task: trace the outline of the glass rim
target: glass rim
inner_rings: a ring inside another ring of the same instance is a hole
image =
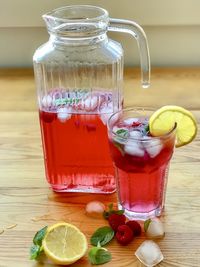
[[[177,123],[175,122],[173,127],[168,133],[158,136],[146,136],[146,138],[144,137],[124,137],[116,134],[110,126],[110,122],[113,117],[117,114],[121,112],[125,112],[132,111],[136,112],[141,111],[155,111],[156,109],[149,107],[134,107],[136,108],[126,107],[128,108],[124,108],[112,114],[109,118],[107,122],[107,127],[109,132],[111,132],[114,136],[119,138],[124,141],[131,140],[135,141],[139,140],[141,142],[145,142],[152,141],[152,139],[157,140],[169,138],[175,131],[177,127]]]
[[[108,15],[108,11],[103,8],[97,6],[89,5],[67,5],[69,6],[65,6],[58,8],[57,8],[41,16],[45,19],[47,19],[47,18],[68,23],[74,23],[83,22],[83,20],[86,20],[88,22],[92,22],[108,19],[109,13]],[[57,12],[65,10],[69,10],[72,9],[76,9],[91,10],[98,11],[100,15],[89,18],[80,18],[76,19],[64,18],[57,16],[56,15]]]

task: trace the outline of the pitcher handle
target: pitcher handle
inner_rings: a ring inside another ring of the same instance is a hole
[[[110,17],[109,22],[108,31],[121,32],[128,33],[132,35],[137,41],[137,43],[139,50],[140,56],[141,72],[142,80],[141,78],[142,87],[144,88],[148,88],[150,84],[150,60],[148,44],[145,32],[144,31],[141,26],[140,26],[135,22],[128,20],[111,18]]]

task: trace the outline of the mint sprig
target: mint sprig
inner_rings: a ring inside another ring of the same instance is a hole
[[[110,203],[108,206],[108,210],[105,210],[103,213],[103,217],[106,219],[108,219],[111,214],[115,214],[122,215],[124,212],[124,210],[114,210],[113,207],[113,203]]]
[[[103,226],[105,227],[101,227],[96,230],[90,239],[91,244],[95,246],[97,246],[99,244],[102,246],[106,245],[108,243],[113,239],[114,235],[115,234],[113,229],[112,228],[108,226]]]
[[[33,260],[37,259],[40,255],[43,250],[42,245],[42,241],[44,238],[48,227],[46,225],[45,227],[38,231],[35,235],[33,239],[33,244],[30,249],[30,259]]]
[[[47,230],[47,226],[45,226],[45,227],[38,231],[35,235],[33,239],[33,243],[36,245],[41,246],[42,245],[42,241],[45,235]]]
[[[41,252],[40,250],[40,246],[38,245],[33,244],[30,249],[30,259],[33,260],[37,259],[39,256]]]
[[[94,265],[98,265],[106,263],[110,261],[112,257],[111,258],[111,254],[106,248],[102,248],[99,242],[98,243],[97,247],[92,247],[89,252],[88,254],[90,263]]]

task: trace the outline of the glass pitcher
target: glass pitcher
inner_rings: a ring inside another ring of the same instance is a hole
[[[43,15],[50,37],[49,41],[37,49],[33,57],[35,77],[37,86],[39,109],[39,115],[41,128],[45,165],[46,177],[53,191],[69,192],[111,193],[115,191],[115,184],[114,169],[110,155],[106,127],[107,120],[112,113],[122,109],[123,103],[123,92],[122,88],[123,76],[123,49],[119,43],[108,38],[107,31],[115,31],[128,33],[137,39],[140,55],[143,87],[148,87],[150,70],[148,46],[145,34],[141,27],[133,21],[109,18],[108,12],[100,7],[83,5],[63,7]]]

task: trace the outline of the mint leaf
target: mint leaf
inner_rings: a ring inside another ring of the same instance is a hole
[[[116,131],[116,134],[120,136],[121,137],[127,137],[129,132],[127,131],[129,130],[124,129],[120,129]]]
[[[149,131],[149,124],[147,124],[144,129],[146,132],[147,134]]]
[[[33,260],[37,259],[41,252],[40,247],[39,245],[35,245],[34,243],[30,249],[30,259]]]
[[[99,242],[101,246],[105,245],[111,241],[113,239],[114,235],[114,231],[111,227],[107,226],[103,226],[105,227],[101,227],[96,230],[90,239],[91,244],[95,246],[97,246]]]
[[[35,235],[33,239],[33,243],[36,245],[41,246],[42,245],[42,241],[45,235],[47,230],[47,226],[45,226],[45,227],[38,231]]]
[[[122,155],[124,155],[124,151],[123,150],[124,144],[123,144],[125,140],[124,138],[127,138],[129,134],[129,131],[125,129],[119,129],[115,132],[116,136],[113,139],[113,143],[120,151]]]
[[[110,261],[112,257],[111,258],[111,254],[106,248],[106,250],[102,248],[100,250],[99,248],[96,254],[96,262],[98,262],[98,264],[103,264]]]
[[[89,257],[89,261],[93,264],[97,264],[96,261],[96,254],[99,249],[99,247],[92,247],[89,251],[88,255]]]
[[[100,247],[94,247],[90,249],[89,254],[88,253],[90,263],[94,265],[98,265],[103,264],[110,261],[111,259],[111,254],[107,249]]]
[[[151,219],[149,219],[145,221],[144,224],[144,231],[146,232],[148,228],[150,223],[151,223]]]

